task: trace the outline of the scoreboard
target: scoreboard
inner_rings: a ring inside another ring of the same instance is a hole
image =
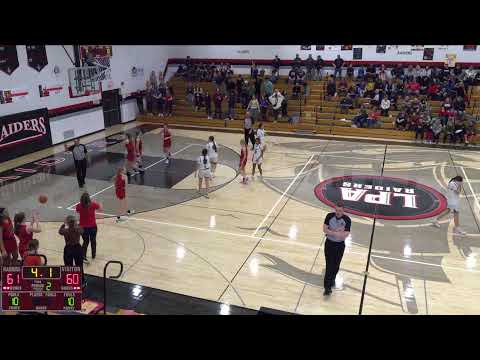
[[[81,310],[82,304],[82,280],[80,267],[70,266],[2,266],[1,283],[1,296],[2,310],[23,311],[46,311],[50,310],[57,311],[77,311]]]

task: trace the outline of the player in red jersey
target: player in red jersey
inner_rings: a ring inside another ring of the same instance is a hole
[[[168,128],[167,124],[164,124],[164,126],[161,132],[162,135],[163,133],[163,150],[166,156],[166,164],[169,165],[171,156],[172,139],[172,135],[169,129]]]
[[[135,136],[135,147],[137,162],[139,168],[143,168],[143,163],[142,159],[143,153],[143,141],[141,136],[141,132],[137,132]]]
[[[248,149],[246,145],[245,139],[241,139],[240,141],[241,149],[239,166],[239,170],[242,176],[242,184],[247,184],[246,170],[245,169],[247,163],[248,155]]]
[[[32,239],[28,244],[27,250],[23,259],[23,266],[39,266],[44,265],[43,263],[43,259],[38,255],[39,241],[36,239]]]
[[[38,214],[34,211],[32,211],[32,219],[29,225],[26,222],[26,216],[24,212],[17,213],[14,217],[14,234],[18,237],[19,241],[19,254],[23,259],[27,251],[29,242],[33,239],[33,233],[40,233],[41,231],[40,223],[38,218]]]
[[[127,133],[126,136],[126,140],[125,145],[127,152],[126,162],[127,172],[127,176],[131,176],[133,174],[129,171],[133,169],[136,173],[134,174],[135,176],[138,172],[143,173],[144,171],[143,169],[139,169],[137,166],[137,159],[135,147],[135,143],[131,135]]]
[[[6,265],[15,264],[18,258],[18,248],[16,238],[15,238],[13,225],[8,212],[6,208],[0,208],[0,250],[2,257],[3,264]]]
[[[133,213],[131,210],[127,210],[128,208],[126,196],[126,192],[127,178],[125,175],[125,168],[122,167],[117,170],[117,173],[114,179],[115,193],[116,197],[119,201],[119,212],[117,216],[117,222],[126,220],[123,215],[130,215]]]

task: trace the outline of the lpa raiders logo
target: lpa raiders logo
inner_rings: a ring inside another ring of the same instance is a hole
[[[343,200],[345,209],[347,213],[373,218],[392,220],[416,220],[436,216],[446,208],[446,198],[440,193],[432,188],[414,181],[391,177],[363,175],[354,175],[331,178],[320,183],[314,190],[317,198],[326,204],[333,207],[337,201]]]

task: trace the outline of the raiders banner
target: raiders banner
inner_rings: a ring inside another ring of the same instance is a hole
[[[33,68],[39,72],[48,64],[46,49],[45,45],[26,45],[26,49],[28,61],[28,65]]]
[[[16,45],[0,45],[0,69],[8,75],[11,75],[19,66],[19,64],[17,52]]]
[[[41,109],[25,112],[0,117],[0,162],[5,161],[52,146],[52,140],[47,108]]]

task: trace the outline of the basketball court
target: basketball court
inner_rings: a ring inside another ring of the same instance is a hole
[[[247,185],[240,184],[238,169],[241,133],[173,129],[173,160],[168,167],[163,158],[161,125],[133,123],[117,126],[83,139],[90,151],[91,160],[87,172],[86,189],[104,208],[98,221],[97,258],[84,268],[86,273],[101,276],[106,262],[113,259],[123,262],[124,270],[121,281],[252,309],[266,307],[301,314],[358,314],[361,307],[363,314],[474,314],[479,312],[480,270],[477,260],[480,244],[480,205],[480,155],[473,151],[452,150],[298,137],[267,136],[263,179],[258,177]],[[38,207],[44,230],[39,236],[41,253],[47,256],[50,264],[62,264],[64,240],[57,231],[66,216],[71,214],[80,197],[72,155],[63,151],[63,145],[4,163],[0,167],[2,182],[0,196],[11,215],[18,211],[29,212]],[[324,244],[323,219],[332,209],[330,205],[343,195],[347,213],[352,218],[352,229],[333,294],[329,299],[323,296]],[[112,179],[124,158],[123,131],[143,133],[145,174],[132,177],[127,191],[130,207],[136,211],[125,223],[115,223],[117,207]],[[461,237],[452,233],[453,221],[445,221],[439,230],[430,224],[445,206],[445,189],[449,179],[457,175],[464,177],[464,193],[461,198],[460,222],[467,235]],[[219,164],[209,200],[197,193],[197,180],[194,176],[196,161],[211,134],[219,145]],[[47,205],[38,205],[37,197],[45,193],[49,199]],[[251,158],[246,169],[251,172]],[[367,262],[369,267],[365,283]]]

